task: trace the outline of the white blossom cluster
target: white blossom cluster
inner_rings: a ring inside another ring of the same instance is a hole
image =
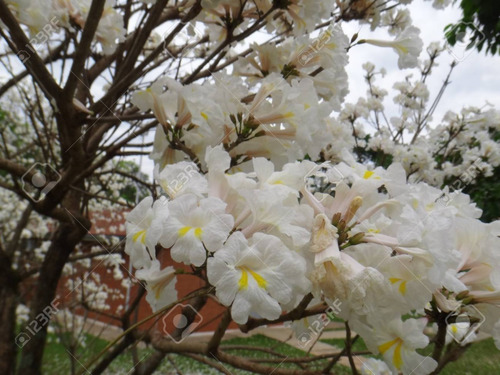
[[[372,9],[362,18],[373,26],[387,27],[394,40],[348,39],[337,24],[317,33],[303,33],[321,20],[326,10],[307,1],[291,1],[267,26],[269,32],[282,29],[291,21],[294,35],[280,43],[252,44],[252,52],[238,60],[233,71],[216,73],[202,84],[182,84],[168,77],[161,78],[148,89],[135,92],[132,101],[142,111],[152,111],[159,123],[151,156],[156,163],[155,178],[163,190],[160,198],[145,197],[128,216],[126,250],[139,278],[146,283],[147,300],[155,312],[177,301],[175,267],[161,265],[157,251],[168,251],[173,260],[203,270],[220,304],[230,307],[233,320],[242,325],[255,315],[272,320],[295,307],[309,292],[322,302],[341,301],[339,316],[361,335],[372,352],[381,354],[385,362],[371,360],[378,373],[430,374],[438,362],[417,352],[430,343],[425,331],[433,325],[431,313],[449,314],[448,340],[461,334],[465,343],[477,338],[467,334],[472,325],[456,321],[462,314],[481,323],[481,331],[498,333],[500,324],[500,285],[499,222],[485,224],[478,220],[481,212],[467,195],[427,185],[441,186],[447,177],[459,175],[476,157],[493,169],[497,158],[497,143],[491,141],[491,130],[497,128],[497,112],[465,111],[461,117],[448,114],[443,126],[431,129],[423,119],[430,95],[424,81],[408,79],[395,85],[395,102],[401,109],[399,116],[388,119],[389,126],[380,123],[387,91],[374,85],[375,66],[365,63],[370,90],[368,97],[353,104],[343,104],[347,89],[347,51],[354,43],[388,47],[396,52],[400,69],[418,67],[428,76],[441,49],[436,43],[428,47],[429,60],[419,60],[423,45],[407,11],[399,9],[380,15]],[[224,15],[241,13],[240,5],[230,1],[202,1],[205,12],[198,20],[210,28],[211,37],[224,38],[225,29],[216,21]],[[358,149],[382,151],[390,157],[387,168],[362,165],[353,158]],[[443,149],[465,154],[453,167],[439,164],[435,156],[442,153]],[[329,194],[311,189],[310,179],[325,179],[330,189]],[[245,13],[250,20],[258,2],[249,2]],[[270,9],[272,2],[260,1],[259,11]],[[332,165],[309,160],[332,159]],[[375,124],[376,132],[366,128],[367,122]],[[452,133],[458,126],[463,137]],[[415,142],[406,140],[416,133]]]
[[[253,172],[235,172],[230,166],[231,156],[220,146],[207,149],[205,157],[208,173],[201,174],[194,163],[184,162],[167,166],[156,174],[160,185],[166,186],[177,178],[183,169],[188,174],[185,183],[164,192],[170,194],[155,201],[150,197],[145,198],[128,216],[126,251],[137,270],[136,276],[146,282],[149,302],[155,311],[177,300],[175,270],[172,266],[162,268],[156,257],[156,245],[168,249],[174,261],[204,268],[221,304],[230,306],[233,319],[242,325],[253,312],[271,320],[294,308],[304,295],[310,292],[321,299],[342,301],[340,315],[363,337],[373,352],[382,354],[391,369],[405,373],[429,374],[436,366],[436,362],[415,352],[429,343],[423,331],[428,322],[424,310],[432,304],[442,312],[477,314],[486,317],[483,326],[487,332],[500,320],[499,293],[500,254],[495,251],[500,245],[500,223],[485,224],[476,219],[481,213],[464,193],[452,193],[449,204],[443,199],[443,192],[423,182],[408,184],[401,164],[372,170],[354,161],[327,166],[305,161],[285,164],[281,170],[275,170],[273,163],[263,158],[252,158]],[[307,189],[307,178],[318,173],[324,173],[330,182],[335,184],[335,194],[313,193]],[[410,312],[415,318],[405,318]]]
[[[62,27],[71,30],[84,29],[92,2],[91,0],[51,0],[42,2],[27,0],[7,0],[6,3],[17,19],[22,24],[27,26],[31,37],[33,37],[37,40],[47,40]],[[96,41],[100,44],[104,54],[110,54],[116,49],[117,43],[123,40],[125,33],[122,16],[114,7],[116,1],[110,0],[106,0],[105,6],[95,35]]]
[[[498,133],[500,129],[500,112],[493,108],[466,107],[458,113],[454,111],[448,111],[437,125],[430,126],[433,113],[429,113],[429,92],[424,79],[436,64],[434,60],[442,51],[438,45],[432,44],[428,49],[429,56],[434,56],[432,63],[428,60],[421,62],[420,67],[422,74],[420,78],[413,79],[409,76],[405,81],[393,84],[397,94],[393,97],[394,103],[399,106],[399,115],[390,117],[385,116],[385,99],[389,93],[375,84],[375,76],[386,74],[383,70],[377,72],[374,65],[370,63],[364,64],[368,86],[367,98],[360,98],[356,104],[346,103],[337,118],[344,129],[354,129],[354,136],[350,143],[351,150],[356,147],[385,155],[392,161],[401,163],[412,181],[423,180],[434,186],[450,185],[457,191],[472,183],[480,176],[489,177],[493,175],[494,169],[500,166],[500,145],[498,141]],[[336,152],[327,154],[331,160],[343,160],[338,148],[332,147]]]

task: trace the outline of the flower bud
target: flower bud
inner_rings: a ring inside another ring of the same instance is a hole
[[[356,245],[362,242],[363,238],[365,234],[364,232],[361,232],[356,234],[349,239],[349,243],[352,245]]]
[[[363,202],[363,200],[361,196],[357,196],[353,198],[345,215],[344,218],[346,224],[349,223],[354,216],[357,211],[361,206]]]
[[[332,224],[335,226],[337,226],[341,218],[341,214],[342,213],[338,212],[334,214],[332,220]]]
[[[468,296],[469,292],[468,290],[465,290],[456,295],[456,299],[459,300],[466,298]]]
[[[338,222],[337,227],[337,228],[339,232],[343,232],[345,230],[346,226],[346,221],[342,219]]]

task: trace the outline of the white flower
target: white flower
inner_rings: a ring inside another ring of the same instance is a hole
[[[392,375],[392,371],[389,368],[386,363],[380,360],[374,358],[370,358],[365,361],[364,361],[362,366],[361,369],[361,374],[364,375]]]
[[[160,173],[157,165],[155,168],[155,178],[163,189],[172,199],[183,194],[190,193],[200,197],[207,193],[208,185],[206,178],[198,172],[198,168],[194,162],[182,161],[177,163],[167,165]]]
[[[476,338],[476,334],[473,326],[472,328],[470,322],[466,321],[457,321],[456,323],[452,323],[447,326],[447,331],[445,343],[448,344],[454,340],[458,342],[462,346],[472,343]]]
[[[310,223],[313,216],[313,210],[308,206],[303,204],[299,205],[296,197],[290,197],[287,199],[283,199],[282,189],[255,190],[247,192],[243,195],[247,201],[247,206],[251,209],[252,214],[249,220],[249,224],[243,229],[243,233],[248,237],[256,232],[261,231],[275,235],[279,237],[289,246],[303,246],[310,240]],[[245,222],[242,227],[247,223]]]
[[[493,333],[492,333],[496,347],[500,350],[500,320],[498,320],[495,324],[493,329]]]
[[[305,295],[311,285],[305,276],[306,269],[305,260],[297,254],[289,250],[277,237],[257,232],[248,242],[241,232],[235,232],[229,238],[223,248],[215,253],[214,257],[209,258],[207,264],[207,275],[210,283],[216,287],[216,294],[220,302],[227,306],[232,304],[231,313],[235,323],[242,324],[247,322],[249,314],[254,312],[269,320],[277,319],[280,315],[282,310],[280,304],[287,304],[295,298],[297,294]]]
[[[136,268],[150,267],[152,260],[156,258],[155,252],[155,248],[163,234],[164,226],[169,214],[167,199],[162,197],[153,203],[153,197],[146,197],[127,215],[126,222],[127,237],[125,251],[130,257],[133,266]]]
[[[390,283],[396,300],[394,308],[403,313],[407,312],[413,309],[419,309],[432,299],[432,293],[434,289],[431,283],[427,280],[426,273],[427,269],[407,255],[400,255],[387,258],[378,268],[387,278]]]
[[[386,41],[369,39],[365,39],[364,42],[381,47],[391,47],[396,51],[399,57],[398,62],[398,66],[400,69],[417,67],[418,62],[418,58],[423,47],[423,43],[419,36],[420,31],[417,27],[410,26],[403,31],[394,41]]]
[[[368,327],[360,325],[356,328],[366,341],[367,345],[371,351],[382,354],[385,361],[395,374],[401,372],[405,375],[427,375],[433,371],[437,366],[437,362],[433,359],[429,357],[425,357],[417,353],[416,349],[425,348],[429,343],[429,338],[422,332],[427,323],[426,319],[409,319],[403,322],[400,318],[392,319],[387,319],[381,316],[377,316],[372,323],[374,328],[364,331]]]
[[[337,230],[324,214],[318,214],[314,220],[313,237],[311,249],[315,254],[314,263],[316,267],[313,276],[315,284],[321,288],[325,296],[333,300],[338,298],[350,308],[343,307],[341,313],[343,318],[347,319],[353,311],[359,314],[366,314],[376,309],[376,302],[384,302],[385,298],[386,283],[382,274],[376,269],[372,267],[365,267],[344,251],[340,252],[337,240]]]
[[[140,111],[146,111],[152,109],[154,114],[158,120],[161,125],[167,126],[168,122],[166,111],[163,105],[162,95],[164,80],[158,80],[150,87],[146,89],[141,91],[137,91],[133,93],[131,99],[132,103],[139,107]]]
[[[214,252],[221,248],[229,233],[232,230],[234,221],[232,216],[225,213],[226,204],[218,198],[210,197],[199,200],[194,194],[186,194],[177,198],[170,203],[170,210],[171,214],[165,225],[164,235],[160,241],[162,245],[167,248],[171,247],[171,256],[175,261],[200,266],[205,262],[206,256],[206,249],[210,252]]]
[[[139,270],[135,273],[137,278],[146,282],[146,286],[147,294],[146,299],[154,312],[176,301],[177,300],[176,279],[174,268],[170,266],[160,270],[160,263],[158,260],[154,260],[149,268]]]

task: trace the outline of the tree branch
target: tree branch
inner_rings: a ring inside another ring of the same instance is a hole
[[[102,16],[106,0],[93,0],[87,17],[80,41],[77,47],[74,55],[72,67],[65,86],[63,90],[63,97],[71,103],[80,75],[84,68],[88,56],[90,52],[90,48],[99,23]]]

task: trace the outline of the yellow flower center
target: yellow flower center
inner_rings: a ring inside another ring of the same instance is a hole
[[[238,283],[239,290],[246,290],[248,287],[248,274],[250,274],[254,279],[257,283],[259,287],[265,289],[267,286],[267,282],[262,276],[245,266],[241,266],[243,267],[238,267],[242,272],[240,279]]]
[[[146,230],[141,230],[134,234],[132,238],[133,242],[138,242],[136,241],[140,238],[142,244],[146,244],[145,243]]]
[[[396,278],[392,277],[388,279],[392,284],[396,284],[396,283],[400,282],[399,288],[399,292],[403,295],[405,295],[406,291],[406,285],[407,281],[400,278]]]
[[[201,235],[202,235],[203,231],[202,229],[198,227],[194,228],[189,226],[186,226],[178,230],[178,233],[179,237],[182,237],[186,235],[189,231],[193,229],[194,230],[194,234],[196,238],[200,239]]]
[[[401,369],[403,363],[402,359],[401,350],[403,342],[403,340],[399,337],[395,339],[387,342],[378,346],[378,349],[383,356],[389,349],[395,345],[396,345],[395,350],[394,348],[393,358],[392,360],[395,367],[399,370]]]

